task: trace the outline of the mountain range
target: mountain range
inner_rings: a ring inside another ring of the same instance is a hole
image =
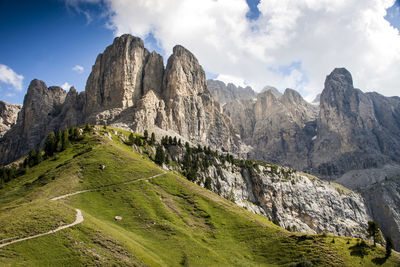
[[[123,35],[115,40],[95,61],[84,91],[79,93],[72,87],[68,93],[58,86],[48,87],[43,81],[34,80],[30,83],[22,107],[1,102],[0,109],[1,121],[0,164],[6,165],[28,154],[30,150],[43,146],[46,137],[50,132],[88,123],[106,125],[141,133],[147,130],[154,132],[158,138],[165,135],[175,136],[194,145],[206,146],[224,153],[229,153],[241,158],[266,161],[290,167],[330,181],[334,180],[360,193],[365,198],[366,208],[361,207],[365,201],[355,193],[349,202],[353,212],[361,210],[363,221],[370,216],[378,222],[384,234],[392,236],[396,247],[400,249],[400,166],[400,97],[385,97],[376,93],[365,93],[353,87],[351,74],[345,68],[337,68],[328,75],[318,105],[306,102],[296,90],[288,89],[282,94],[271,86],[256,94],[250,87],[243,88],[217,81],[206,81],[205,73],[195,56],[182,46],[175,46],[165,68],[162,56],[145,48],[142,39],[128,35]],[[327,220],[312,214],[302,214],[301,200],[289,199],[273,208],[272,204],[284,190],[281,186],[275,188],[262,176],[244,174],[242,170],[237,170],[245,183],[232,183],[222,191],[215,185],[214,192],[224,194],[240,185],[242,194],[251,192],[256,197],[242,198],[255,204],[263,215],[275,220],[282,226],[295,226],[303,231],[322,232],[332,227],[331,233],[342,234],[335,226],[323,227],[314,225],[313,220]],[[220,181],[230,180],[229,175],[215,172]],[[314,195],[316,203],[318,198],[330,199],[327,194]],[[256,191],[249,186],[258,180]],[[353,221],[363,225],[356,215]],[[262,197],[272,192],[276,192],[271,197]],[[284,215],[290,209],[292,217]],[[306,190],[307,186],[294,189]]]

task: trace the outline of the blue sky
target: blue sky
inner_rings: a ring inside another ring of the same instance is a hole
[[[112,7],[112,0],[93,3],[77,0],[68,2],[77,4],[68,5],[64,0],[36,0],[0,0],[0,55],[0,63],[4,70],[7,65],[8,75],[11,69],[14,73],[23,77],[21,91],[13,83],[0,75],[0,99],[13,103],[22,103],[25,93],[30,81],[35,78],[45,81],[48,86],[68,84],[73,85],[80,91],[84,90],[86,81],[97,55],[112,43],[114,36],[127,26],[119,19],[120,10]],[[244,70],[240,72],[226,68],[226,74],[222,61],[227,60],[231,54],[223,55],[217,62],[209,60],[202,50],[207,50],[207,46],[197,46],[178,36],[170,42],[183,44],[193,50],[198,58],[205,69],[209,78],[224,77],[228,80],[232,77],[232,82],[238,77],[247,84],[252,85],[252,76]],[[287,83],[292,84],[295,78],[294,86],[298,83],[308,82],[308,75],[302,68],[302,59],[294,57],[279,65],[265,65],[264,70],[274,70],[271,75],[275,75],[278,70],[283,81],[287,78]],[[141,31],[133,25],[133,29],[126,32],[138,35],[145,39],[146,46],[151,50],[155,50],[165,57],[170,53],[171,45],[163,36],[160,29]],[[252,28],[253,32],[261,26],[261,13],[257,6],[260,1],[248,0],[245,20]],[[388,14],[385,18],[395,27],[400,28],[399,4],[398,0],[395,5],[388,10]],[[247,58],[245,52],[233,49],[233,61],[235,56],[243,53],[243,57]],[[259,84],[267,85],[262,79]],[[274,81],[273,77],[266,81]],[[285,84],[279,88],[284,89]]]
[[[24,76],[22,91],[16,91],[10,84],[0,83],[0,99],[13,103],[22,103],[27,87],[32,79],[37,78],[45,81],[47,85],[61,85],[67,82],[80,90],[84,90],[85,83],[97,55],[103,51],[105,47],[113,41],[113,32],[104,26],[105,20],[96,18],[89,23],[85,15],[67,7],[63,1],[29,1],[1,0],[0,5],[0,58],[0,63],[9,67],[19,74]],[[82,74],[72,70],[77,65],[84,67]]]

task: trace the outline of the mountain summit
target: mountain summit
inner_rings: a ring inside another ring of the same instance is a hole
[[[154,132],[166,132],[180,137],[190,142],[198,143],[227,151],[240,152],[240,142],[231,122],[221,111],[219,103],[215,102],[207,88],[205,73],[195,56],[191,52],[179,45],[175,46],[165,69],[162,57],[155,52],[150,53],[144,46],[143,41],[139,38],[126,34],[116,38],[113,44],[106,48],[97,58],[87,82],[85,91],[78,94],[73,88],[68,94],[59,87],[47,87],[43,81],[33,80],[29,87],[21,113],[12,131],[6,133],[0,145],[0,164],[6,164],[28,153],[30,149],[35,148],[43,144],[44,138],[52,131],[86,123],[113,125],[138,132],[142,132],[146,129],[156,128],[160,130]]]

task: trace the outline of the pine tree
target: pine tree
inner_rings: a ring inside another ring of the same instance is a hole
[[[7,182],[9,181],[8,176],[7,169],[3,167],[2,170],[2,174],[1,174],[3,182]]]
[[[62,141],[63,143],[62,132],[60,131],[58,131],[56,137],[56,151],[58,152],[62,151]]]
[[[10,180],[16,177],[16,170],[14,166],[12,166],[12,167],[8,169],[8,173],[9,179]]]
[[[179,139],[178,142],[178,146],[182,147],[180,146],[182,146],[181,139]]]
[[[368,229],[367,229],[369,236],[373,238],[374,246],[376,246],[376,241],[378,237],[379,233],[379,228],[376,222],[374,221],[368,221]]]
[[[146,130],[144,130],[144,135],[143,133],[144,137],[144,140],[147,141],[148,137],[148,131]]]
[[[69,137],[72,142],[73,140],[73,136],[74,128],[76,127],[73,127],[69,128]]]
[[[185,142],[185,147],[187,152],[189,152],[190,148],[190,146],[188,142]]]
[[[173,145],[177,145],[178,144],[176,135],[173,140]]]
[[[64,130],[62,133],[62,151],[69,147],[70,145],[69,137],[69,133],[68,130]]]
[[[143,143],[142,139],[138,136],[136,136],[135,140],[135,144],[138,146],[142,146],[143,144]]]
[[[90,123],[87,123],[84,129],[85,132],[90,132],[92,128],[92,127]]]
[[[71,140],[73,141],[77,141],[79,137],[79,131],[77,127],[73,127],[72,129]]]
[[[385,257],[388,258],[390,257],[392,248],[393,248],[393,242],[390,236],[386,236],[386,250]]]
[[[210,177],[207,177],[205,181],[205,184],[204,185],[206,189],[211,190],[211,181],[212,181]]]
[[[162,145],[166,148],[168,144],[168,139],[165,135],[163,138],[162,136],[161,143]]]
[[[30,168],[31,167],[35,165],[36,151],[37,150],[31,149],[28,155],[27,160],[27,164]]]
[[[151,136],[150,145],[154,145],[156,141],[155,135],[153,131],[151,134]]]
[[[56,150],[56,140],[54,132],[51,132],[46,139],[45,144],[45,154],[48,156],[52,156]]]
[[[40,164],[43,160],[42,150],[40,149],[39,148],[36,152],[35,165],[36,165]]]
[[[157,146],[156,150],[155,161],[158,165],[162,165],[164,163],[165,157],[163,148],[161,146]]]
[[[134,137],[133,133],[130,133],[129,138],[129,145],[133,145],[134,144],[136,139]]]

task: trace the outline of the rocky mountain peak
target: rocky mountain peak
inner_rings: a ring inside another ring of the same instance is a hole
[[[86,112],[88,116],[105,110],[114,108],[125,109],[135,104],[142,95],[143,81],[143,70],[150,53],[144,46],[143,41],[139,38],[127,34],[120,37],[115,38],[113,44],[107,47],[104,52],[98,56],[86,84]]]
[[[317,105],[318,104],[319,106],[320,101],[321,93],[320,93],[316,95],[314,99],[311,103]]]
[[[263,107],[261,108],[266,110],[274,103],[278,103],[280,97],[274,90],[270,89],[268,90],[267,90],[258,94],[257,97],[257,103]]]
[[[278,91],[275,87],[269,86],[265,86],[261,91],[261,93],[269,91],[271,93],[277,98],[280,98],[282,95],[282,93]]]
[[[196,95],[204,93],[208,93],[206,82],[205,73],[195,56],[189,51],[182,46],[176,45],[173,49],[173,53],[168,60],[165,72],[163,87],[164,85],[164,94],[167,99],[174,99],[175,97],[184,96]]]
[[[344,68],[335,68],[327,77],[325,81],[325,90],[322,92],[325,93],[325,94],[330,91],[335,90],[343,90],[345,91],[349,89],[353,89],[353,82],[351,73],[346,69]]]
[[[300,94],[296,91],[292,89],[288,88],[284,91],[284,93],[282,97],[282,101],[284,102],[288,102],[293,104],[297,104],[302,103],[305,101]]]
[[[256,98],[256,94],[250,86],[247,86],[244,88],[240,86],[236,86],[232,83],[228,83],[227,86],[224,82],[217,80],[213,80],[209,79],[211,80],[207,80],[207,87],[210,91],[214,99],[221,104],[225,104],[233,101],[242,100],[247,100]]]

